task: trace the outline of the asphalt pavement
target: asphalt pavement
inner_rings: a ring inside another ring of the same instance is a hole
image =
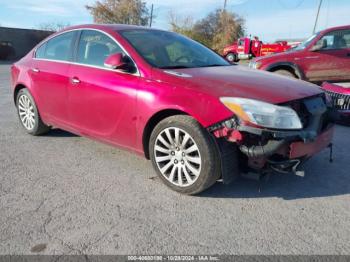
[[[350,254],[350,127],[337,126],[334,142],[334,164],[329,163],[329,152],[325,151],[310,160],[306,166],[306,178],[289,175],[274,176],[260,184],[255,181],[240,179],[235,184],[227,186],[218,183],[212,188],[199,196],[191,197],[178,194],[164,186],[153,171],[150,162],[131,153],[56,129],[44,136],[34,137],[27,135],[19,124],[12,98],[9,81],[9,65],[0,65],[0,254],[73,254],[329,254]]]

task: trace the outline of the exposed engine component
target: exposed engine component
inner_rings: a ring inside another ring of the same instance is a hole
[[[266,145],[262,146],[260,145],[256,146],[256,145],[249,147],[245,145],[241,145],[239,148],[243,154],[244,154],[250,158],[258,158],[263,157],[267,158],[271,156],[277,152],[275,151],[277,151],[287,143],[283,140],[270,140]]]

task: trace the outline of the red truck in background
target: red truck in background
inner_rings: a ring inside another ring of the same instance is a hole
[[[269,44],[265,44],[256,37],[252,39],[248,37],[244,37],[239,39],[231,45],[224,48],[223,56],[230,62],[238,62],[239,60],[243,60],[250,59],[256,57],[265,56],[286,51],[292,48],[290,44],[289,46],[287,41],[280,41],[275,43]]]

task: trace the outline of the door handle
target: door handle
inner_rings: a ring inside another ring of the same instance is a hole
[[[39,73],[41,71],[37,68],[33,68],[32,71],[36,73]]]
[[[71,79],[71,83],[74,84],[79,84],[81,82],[78,78],[74,77],[72,78]]]

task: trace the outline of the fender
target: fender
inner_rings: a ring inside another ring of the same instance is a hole
[[[24,57],[19,61],[13,64],[12,65],[10,71],[11,69],[11,84],[12,94],[15,102],[16,96],[15,98],[16,93],[18,90],[18,86],[23,86],[27,88],[30,92],[34,99],[36,98],[36,92],[33,90],[32,85],[32,80],[30,74],[29,74],[32,63],[28,58],[31,58],[32,54],[32,52],[30,52]],[[25,68],[27,70],[20,70],[19,67]]]
[[[306,80],[306,78],[303,72],[298,65],[291,62],[280,62],[269,65],[265,70],[268,71],[270,71],[270,72],[277,68],[282,67],[287,67],[292,68],[297,76],[300,80]]]

